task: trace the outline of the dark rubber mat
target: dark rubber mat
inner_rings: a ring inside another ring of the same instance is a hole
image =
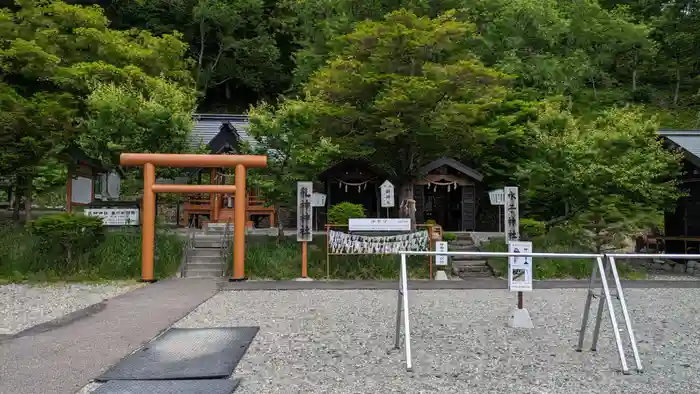
[[[171,380],[155,381],[133,380],[115,380],[109,381],[99,386],[92,394],[230,394],[234,392],[240,383],[240,379],[232,380],[216,379],[218,380]]]
[[[150,342],[136,352],[126,357],[105,372],[97,381],[120,380],[158,380],[226,378],[230,376],[248,348],[258,331],[260,327],[225,327],[223,328],[191,329],[173,328]]]

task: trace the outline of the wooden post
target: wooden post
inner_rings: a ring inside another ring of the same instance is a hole
[[[233,261],[233,277],[229,280],[236,281],[245,280],[245,269],[244,265],[245,253],[245,228],[247,216],[246,213],[246,167],[240,163],[235,166],[235,174],[234,176],[236,189],[234,205],[234,238]]]
[[[307,241],[302,241],[302,267],[301,276],[302,278],[306,278],[308,277],[307,266],[308,259],[307,250]]]
[[[143,211],[142,218],[142,276],[141,280],[144,282],[155,282],[154,273],[155,227],[155,195],[153,189],[155,182],[155,166],[151,163],[144,163],[144,181],[143,200],[142,207]]]

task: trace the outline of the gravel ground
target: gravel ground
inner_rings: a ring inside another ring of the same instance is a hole
[[[495,393],[501,394],[544,393],[624,393],[647,394],[700,392],[700,366],[696,356],[700,351],[700,289],[630,289],[625,291],[646,373],[627,376],[621,375],[608,317],[604,318],[598,352],[574,352],[586,290],[556,289],[526,294],[525,303],[533,318],[535,330],[513,330],[505,324],[514,304],[514,296],[504,291],[481,290],[459,291],[418,291],[410,293],[414,372],[406,373],[403,352],[392,350],[396,301],[396,293],[392,291],[233,291],[219,293],[174,326],[179,327],[199,327],[259,325],[261,330],[234,374],[245,379],[235,394],[295,393],[376,394],[393,393]],[[94,389],[94,383],[80,392],[87,393]],[[591,327],[585,344],[590,348]],[[629,351],[630,367],[633,360]]]
[[[670,274],[648,274],[646,280],[684,280],[695,281],[700,280],[700,276],[694,276],[686,274],[681,274],[674,273]]]
[[[30,285],[20,284],[0,285],[0,305],[2,306],[0,318],[0,335],[11,335],[28,328],[54,319],[132,290],[143,285],[135,282],[114,282],[106,284],[67,284],[45,285]]]

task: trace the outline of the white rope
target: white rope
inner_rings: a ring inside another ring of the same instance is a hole
[[[348,190],[348,186],[355,187],[359,188],[358,189],[358,193],[366,189],[369,182],[373,180],[373,179],[368,180],[361,182],[348,182],[337,179],[335,180],[339,183],[339,188],[343,188],[343,185],[346,193]]]
[[[429,190],[430,189],[432,185],[434,192],[437,188],[437,186],[447,186],[448,192],[452,191],[457,189],[458,183],[455,181],[447,181],[443,182],[437,181],[433,181],[431,182],[429,181],[427,186]]]

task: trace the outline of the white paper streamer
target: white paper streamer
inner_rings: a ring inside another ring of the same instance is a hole
[[[329,239],[328,242],[329,252],[333,254],[388,254],[397,253],[403,251],[428,251],[428,235],[427,231],[422,231],[406,234],[386,236],[366,236],[350,234],[331,230],[328,235]]]

